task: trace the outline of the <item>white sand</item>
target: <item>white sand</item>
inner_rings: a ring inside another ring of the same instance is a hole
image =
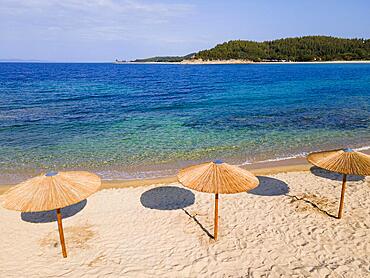
[[[262,180],[262,188],[257,190],[258,195],[246,193],[231,195],[222,195],[220,199],[220,234],[217,243],[210,239],[200,226],[181,209],[171,210],[164,209],[192,202],[192,193],[177,194],[177,189],[165,188],[158,186],[104,190],[89,198],[85,207],[75,215],[64,219],[65,234],[67,243],[68,259],[63,259],[61,255],[56,222],[35,224],[22,221],[19,213],[0,209],[0,277],[191,277],[370,277],[370,179],[349,182],[346,194],[344,218],[340,220],[330,217],[308,202],[312,203],[331,214],[336,214],[340,192],[340,182],[316,176],[309,172],[278,173]],[[203,227],[213,234],[213,196],[195,192],[195,203],[185,208],[188,213],[195,216]],[[158,207],[163,210],[145,208],[142,203],[147,206]],[[286,187],[282,181],[286,182],[290,190],[285,196]],[[306,202],[289,196],[305,197]],[[172,204],[166,199],[164,195],[171,198]],[[181,187],[178,183],[170,186]]]

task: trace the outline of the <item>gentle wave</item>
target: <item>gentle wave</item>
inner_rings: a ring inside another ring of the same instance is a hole
[[[164,170],[148,171],[144,171],[130,172],[130,173],[123,171],[101,171],[97,173],[102,176],[103,179],[108,180],[129,180],[133,179],[154,178],[159,178],[171,176],[177,174],[179,169],[162,169]],[[310,152],[302,152],[292,155],[286,156],[258,161],[246,161],[240,164],[236,164],[239,166],[242,166],[254,164],[259,164],[263,163],[284,161],[289,160],[306,157]],[[364,146],[362,147],[354,148],[355,151],[363,151],[370,150],[370,146]],[[322,151],[321,149],[316,151]]]
[[[308,153],[304,152],[294,155],[287,156],[275,158],[265,160],[257,161],[246,161],[241,164],[237,165],[239,166],[243,166],[246,165],[262,163],[271,162],[276,162],[281,161],[294,159],[299,158],[306,157]]]
[[[289,160],[293,159],[302,158],[306,157],[309,153],[310,152],[302,152],[300,153],[299,153],[292,155],[280,157],[265,160],[257,161],[246,161],[238,165],[239,166],[241,166],[253,164],[271,162],[275,162]],[[355,151],[363,151],[370,150],[370,146],[364,146],[362,147],[354,148]],[[317,150],[317,152],[321,151],[325,151],[323,150]]]
[[[370,146],[363,146],[365,147],[356,148],[353,150],[360,151],[370,150]]]

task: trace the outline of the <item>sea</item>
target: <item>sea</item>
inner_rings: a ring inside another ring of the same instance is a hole
[[[237,165],[301,157],[312,151],[349,147],[364,150],[370,147],[370,64],[280,64],[212,65],[79,63],[0,63],[0,184],[16,183],[28,177],[50,170],[86,170],[95,172],[105,179],[131,179],[168,176],[188,165],[218,159]]]

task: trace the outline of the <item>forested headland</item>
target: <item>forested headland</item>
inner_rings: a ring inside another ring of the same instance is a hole
[[[327,36],[305,36],[303,37],[289,38],[260,42],[244,40],[234,40],[217,45],[213,48],[184,56],[170,57],[158,57],[136,60],[136,62],[180,62],[186,60],[201,60],[206,61],[229,60],[243,60],[257,62],[292,61],[294,62],[317,61],[343,61],[366,60],[370,60],[370,39],[353,39],[339,38]]]

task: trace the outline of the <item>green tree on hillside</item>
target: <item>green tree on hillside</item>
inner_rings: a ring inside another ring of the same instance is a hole
[[[194,57],[195,59],[210,60],[219,60],[240,59],[254,61],[271,61],[278,60],[301,61],[320,61],[343,60],[370,60],[370,40],[358,39],[347,39],[324,36],[307,36],[303,37],[281,39],[272,41],[258,42],[238,40],[231,41],[220,44],[211,49],[198,52]]]

